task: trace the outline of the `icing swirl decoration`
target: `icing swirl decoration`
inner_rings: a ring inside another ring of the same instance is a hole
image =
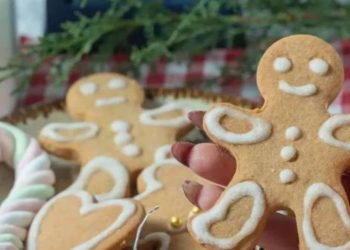
[[[19,129],[5,123],[0,123],[0,132],[3,140],[0,142],[2,148],[9,148],[13,150],[2,150],[1,160],[14,169],[16,177],[12,188],[8,195],[2,202],[0,206],[0,249],[24,249],[23,242],[27,234],[27,230],[35,215],[44,204],[48,198],[54,195],[54,190],[53,185],[55,181],[55,176],[50,167],[50,161],[48,156],[40,147],[37,141],[31,138]]]
[[[236,109],[232,109],[227,107],[217,107],[207,112],[204,118],[204,123],[210,133],[211,133],[217,138],[228,143],[239,144],[248,144],[257,143],[263,141],[269,137],[271,133],[272,128],[271,124],[267,121],[261,118],[256,118],[248,115]],[[239,120],[243,120],[248,121],[251,125],[252,129],[245,133],[235,133],[227,130],[220,125],[220,119],[226,115]]]
[[[191,111],[187,106],[186,103],[176,102],[172,102],[174,103],[169,103],[159,107],[151,110],[147,110],[140,114],[139,119],[142,124],[154,126],[176,127],[181,127],[188,124],[189,122],[187,115],[188,112]],[[182,111],[182,115],[176,117],[171,119],[155,119],[155,116],[165,114],[172,111],[175,111],[178,110]]]
[[[58,142],[62,142],[81,141],[89,139],[95,136],[99,130],[98,126],[94,123],[86,122],[77,122],[73,123],[52,123],[45,126],[41,131],[41,135],[42,135],[51,139]],[[74,136],[66,136],[62,135],[57,132],[59,130],[67,130],[71,131],[78,130],[83,129],[84,131]]]
[[[94,237],[84,242],[83,242],[72,249],[79,250],[93,249],[105,239],[111,236],[114,232],[122,227],[133,215],[136,210],[136,205],[131,200],[119,198],[124,197],[127,192],[129,181],[129,177],[127,169],[118,161],[112,158],[104,156],[96,157],[86,164],[73,184],[65,190],[51,199],[50,201],[45,204],[34,219],[29,233],[27,250],[35,250],[39,248],[37,243],[40,232],[40,228],[45,217],[49,213],[51,208],[55,205],[57,201],[66,197],[78,197],[81,201],[80,215],[85,215],[90,214],[108,207],[112,207],[114,206],[121,207],[121,214],[115,218],[110,219],[114,222],[109,226],[107,227]],[[113,179],[114,185],[112,189],[105,193],[96,194],[94,198],[99,202],[95,203],[92,195],[84,190],[88,181],[93,175],[95,173],[101,171],[109,174],[109,176]]]

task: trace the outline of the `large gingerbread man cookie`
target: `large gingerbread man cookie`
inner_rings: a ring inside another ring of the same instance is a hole
[[[280,209],[288,210],[295,214],[300,242],[300,249],[318,250],[323,249],[350,249],[350,232],[349,203],[340,179],[343,172],[350,162],[350,147],[348,125],[350,121],[350,115],[330,115],[326,109],[341,89],[343,81],[343,69],[341,61],[335,50],[330,45],[318,38],[307,35],[294,35],[277,41],[264,54],[260,62],[257,73],[258,86],[265,102],[262,108],[254,110],[247,110],[228,104],[216,104],[206,113],[203,122],[206,133],[213,141],[227,149],[237,160],[237,172],[215,205],[209,210],[193,217],[187,225],[194,238],[209,249],[253,249],[263,231],[268,215]]]
[[[102,155],[115,158],[128,168],[132,180],[145,167],[152,163],[156,150],[164,145],[175,143],[177,137],[188,131],[191,127],[187,118],[188,106],[183,102],[173,102],[157,108],[145,110],[142,106],[144,93],[140,85],[133,80],[122,75],[109,73],[101,73],[85,77],[77,81],[68,92],[66,101],[68,112],[75,118],[83,121],[72,123],[57,123],[49,124],[42,129],[39,139],[42,144],[47,150],[63,157],[77,160],[83,165],[93,158]],[[103,177],[101,177],[101,186],[106,185],[106,189],[110,188]]]

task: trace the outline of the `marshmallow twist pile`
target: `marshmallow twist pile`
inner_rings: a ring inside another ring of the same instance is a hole
[[[5,123],[0,122],[0,161],[4,162],[14,170],[15,174],[15,179],[13,187],[7,196],[0,205],[0,249],[13,250],[18,250],[24,248],[23,242],[26,237],[28,228],[39,209],[43,206],[47,199],[54,195],[54,190],[53,185],[55,181],[55,176],[50,167],[50,161],[48,155],[42,150],[37,141],[15,127]]]

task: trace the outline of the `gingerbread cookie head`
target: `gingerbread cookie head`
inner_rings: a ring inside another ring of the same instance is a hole
[[[101,112],[106,112],[106,110],[115,109],[124,109],[132,107],[138,107],[142,104],[144,97],[143,91],[139,83],[132,79],[119,74],[111,73],[100,73],[98,74],[94,74],[80,79],[72,86],[67,95],[67,108],[71,115],[72,115],[76,118],[80,119],[84,118],[87,114],[97,114]]]
[[[348,140],[350,116],[341,114],[330,116],[326,107],[339,91],[342,79],[342,66],[338,57],[329,45],[314,36],[297,35],[282,39],[270,47],[262,59],[258,72],[259,87],[266,100],[262,109],[248,110],[226,103],[216,104],[204,115],[203,125],[207,134],[214,142],[227,149],[236,158],[236,171],[232,179],[216,203],[211,209],[191,218],[188,227],[194,238],[209,249],[253,249],[263,232],[268,216],[278,210],[282,209],[294,212],[298,228],[299,242],[299,249],[350,249],[349,233],[350,211],[348,199],[341,182],[341,175],[350,164],[350,144]],[[280,73],[275,70],[284,71]]]
[[[257,81],[259,89],[263,97],[270,100],[279,101],[278,95],[282,99],[288,98],[297,101],[301,97],[311,97],[311,102],[322,101],[326,103],[318,103],[321,105],[327,105],[338,95],[343,83],[343,69],[341,60],[333,47],[324,41],[316,37],[308,35],[295,35],[295,36],[282,39],[273,44],[264,54],[260,61],[257,72]]]

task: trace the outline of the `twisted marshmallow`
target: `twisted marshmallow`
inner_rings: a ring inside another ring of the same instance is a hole
[[[54,189],[52,185],[55,181],[55,177],[53,172],[50,168],[50,163],[48,155],[43,151],[36,140],[30,137],[20,130],[10,125],[0,122],[0,161],[2,161],[15,170],[15,179],[14,184],[10,192],[0,205],[0,249],[18,250],[24,248],[23,243],[27,234],[27,229],[31,223],[35,215],[49,197],[54,196]]]

